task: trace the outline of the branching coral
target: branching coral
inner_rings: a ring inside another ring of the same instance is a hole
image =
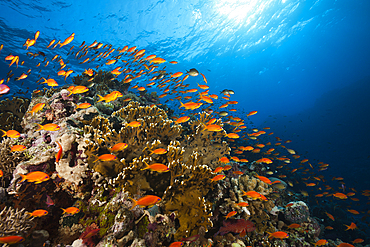
[[[18,210],[11,207],[7,208],[6,206],[0,213],[0,236],[21,235],[25,236],[29,234],[29,232],[34,226],[33,219],[35,218],[29,216],[25,210],[25,209]]]

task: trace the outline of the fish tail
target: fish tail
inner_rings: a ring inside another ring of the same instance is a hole
[[[97,102],[103,101],[104,99],[104,97],[100,96],[102,95],[97,94],[99,98],[99,100]]]
[[[178,108],[185,107],[183,103],[180,101],[181,106]]]
[[[27,176],[23,174],[18,174],[22,177],[22,181],[21,179],[20,183],[26,180],[27,178]]]
[[[2,137],[6,136],[6,131],[5,131],[1,129],[0,129],[3,133]]]
[[[146,166],[146,167],[142,169],[140,170],[145,170],[149,168],[149,166],[144,160],[144,162]]]
[[[63,214],[67,213],[65,212],[67,211],[63,208],[60,208],[63,210]]]
[[[130,210],[131,210],[137,205],[137,201],[134,199],[130,197],[128,198],[131,199],[133,201],[133,205]]]
[[[37,124],[39,128],[35,131],[39,131],[43,129],[43,126],[39,124]]]

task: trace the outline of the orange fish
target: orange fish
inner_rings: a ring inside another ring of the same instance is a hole
[[[352,222],[349,226],[344,224],[347,228],[346,231],[349,230],[353,230],[357,228],[356,224]]]
[[[59,147],[59,149],[55,157],[56,159],[56,163],[59,163],[59,161],[62,156],[63,149],[62,148],[61,144],[58,142],[56,142]]]
[[[11,236],[6,236],[0,237],[0,243],[3,244],[11,244],[9,245],[19,243],[25,240],[24,237],[20,236],[13,235]]]
[[[356,247],[354,245],[347,243],[342,243],[338,245],[336,246],[338,247]]]
[[[183,117],[178,118],[175,122],[179,124],[182,123],[183,123],[189,120],[191,118],[187,116],[183,116]]]
[[[72,86],[68,88],[68,90],[70,93],[67,97],[71,95],[72,94],[79,94],[89,91],[89,89],[85,86]]]
[[[180,76],[184,74],[182,72],[178,72],[173,74],[170,76],[173,78],[181,77]]]
[[[229,165],[227,165],[223,167],[223,170],[226,171],[231,169],[233,167]]]
[[[60,48],[72,42],[74,38],[75,33],[73,33],[62,43],[59,42],[60,46]]]
[[[48,211],[47,210],[39,209],[38,210],[34,210],[32,213],[27,213],[32,217],[40,217],[44,216],[48,214]]]
[[[134,198],[129,198],[133,201],[133,205],[131,209],[131,210],[136,206],[138,205],[142,207],[148,206],[152,206],[161,201],[161,198],[153,195],[147,195],[137,200],[132,199]]]
[[[9,131],[0,130],[0,131],[4,132],[3,133],[2,137],[6,136],[12,138],[16,138],[20,137],[20,133],[18,131],[14,130],[7,130]]]
[[[0,95],[5,94],[10,91],[10,89],[7,85],[3,84],[0,84]]]
[[[33,107],[31,111],[28,112],[33,114],[36,113],[41,110],[42,110],[45,105],[45,103],[39,103],[34,106]]]
[[[333,196],[338,198],[341,199],[347,199],[348,198],[345,194],[338,192],[339,193],[334,193]]]
[[[150,152],[153,154],[153,153],[156,154],[163,154],[167,153],[167,150],[163,148],[160,148],[156,149]]]
[[[204,103],[199,103],[189,102],[184,104],[180,101],[181,106],[179,108],[183,107],[187,110],[193,110],[198,108]]]
[[[233,171],[233,174],[238,175],[242,175],[245,174],[241,171]]]
[[[236,204],[240,207],[244,207],[249,206],[248,202],[240,202]]]
[[[206,125],[203,130],[213,131],[218,132],[218,131],[222,131],[223,129],[221,126],[213,124],[209,125]]]
[[[300,228],[302,226],[299,224],[292,224],[287,227],[290,229]]]
[[[41,83],[45,83],[49,86],[53,87],[58,86],[58,84],[54,79],[50,78],[49,79],[41,78],[45,81]]]
[[[100,155],[94,162],[99,161],[97,160],[106,161],[111,161],[117,158],[117,157],[111,154],[102,154],[104,155]]]
[[[356,215],[360,213],[356,210],[350,209],[348,209],[346,210],[353,214],[357,214]]]
[[[0,168],[0,178],[3,177],[3,172]]]
[[[211,173],[216,173],[216,174],[223,171],[223,167],[218,167]]]
[[[322,239],[318,240],[315,244],[315,246],[322,246],[327,244],[328,242],[328,241],[324,239]]]
[[[257,111],[252,111],[248,113],[247,116],[247,117],[257,114]]]
[[[235,133],[229,133],[224,136],[227,136],[229,138],[235,139],[239,138],[239,135]]]
[[[364,242],[364,240],[359,238],[354,240],[353,239],[352,243],[360,243]]]
[[[277,238],[281,239],[288,238],[289,236],[286,232],[280,231],[276,231],[278,232],[270,233],[266,232],[269,234],[269,238],[268,236],[269,239],[273,238]]]
[[[76,207],[69,207],[65,209],[61,208],[63,210],[63,214],[66,214],[64,213],[68,214],[73,215],[79,212],[80,210]]]
[[[259,193],[255,191],[251,191],[245,192],[243,190],[243,196],[248,196],[246,197],[251,198],[255,200],[258,199],[260,199],[262,195]]]
[[[257,178],[264,182],[268,184],[271,184],[273,182],[269,181],[271,180],[266,177],[257,175],[256,176]]]
[[[85,103],[87,102],[79,104],[76,106],[76,109],[86,109],[92,106],[91,105],[90,103]]]
[[[141,126],[141,123],[137,121],[133,121],[129,123],[128,126],[133,127],[137,127]]]
[[[225,175],[219,174],[221,175],[217,175],[210,180],[214,181],[219,181],[224,179],[225,177]]]
[[[167,61],[161,58],[157,57],[155,59],[154,57],[151,61],[150,59],[150,63],[160,64],[165,62]]]
[[[11,148],[11,152],[19,151],[23,151],[27,149],[26,146],[22,145],[13,145]]]
[[[148,164],[144,162],[146,165],[146,167],[141,170],[143,170],[150,169],[148,170],[155,171],[160,173],[164,172],[168,172],[169,170],[169,169],[166,165],[158,163],[156,163],[149,165]]]
[[[128,144],[124,143],[119,143],[115,144],[110,150],[113,152],[116,152],[121,151],[128,147]]]
[[[330,214],[327,212],[324,213],[332,220],[335,221],[335,220],[334,216]]]
[[[47,131],[55,131],[60,130],[60,127],[56,124],[51,123],[43,125],[37,124],[39,127],[36,131],[44,130]]]
[[[237,211],[232,211],[228,213],[225,217],[225,219],[227,219],[237,214]]]
[[[110,93],[105,96],[104,97],[98,94],[99,100],[96,102],[105,101],[107,103],[115,100],[119,97],[123,97],[123,94],[118,91],[114,91]]]
[[[37,184],[41,183],[50,179],[49,175],[43,172],[39,171],[33,171],[35,172],[31,172],[25,175],[23,174],[19,174],[22,178],[22,180],[20,182],[27,180],[27,182],[35,182],[35,184]]]
[[[226,157],[222,157],[218,160],[222,163],[229,163],[230,162],[228,158]]]
[[[179,242],[174,242],[169,245],[169,247],[179,247],[183,245],[183,243],[178,241]]]

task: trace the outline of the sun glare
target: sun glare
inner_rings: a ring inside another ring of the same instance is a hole
[[[220,14],[226,16],[230,19],[232,19],[239,22],[245,20],[256,11],[261,1],[257,0],[219,0],[216,4],[216,9],[219,13]]]

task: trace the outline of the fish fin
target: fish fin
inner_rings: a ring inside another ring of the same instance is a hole
[[[137,205],[137,201],[134,199],[130,197],[128,198],[131,199],[133,201],[133,205],[130,210],[131,210]]]
[[[43,129],[43,126],[39,124],[37,124],[39,128],[35,131],[39,131]]]
[[[104,97],[98,94],[96,95],[100,98],[99,99],[97,102],[103,101],[104,99]]]
[[[22,181],[21,179],[20,183],[26,180],[27,179],[26,175],[22,174],[17,174],[20,175],[22,177]]]
[[[241,237],[245,237],[246,235],[246,231],[244,228],[241,233],[238,235]]]
[[[146,167],[140,170],[144,170],[149,169],[149,165],[144,161],[143,162],[145,163]]]

